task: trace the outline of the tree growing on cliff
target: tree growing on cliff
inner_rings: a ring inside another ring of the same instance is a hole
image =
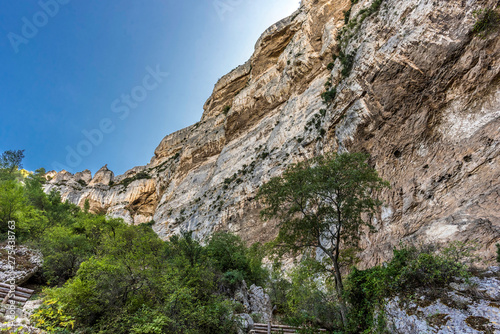
[[[373,227],[366,218],[375,213],[382,203],[374,197],[377,192],[388,185],[367,162],[368,155],[357,153],[345,153],[341,154],[330,154],[292,165],[286,169],[282,176],[273,178],[259,189],[259,196],[266,208],[260,212],[264,219],[278,219],[280,231],[272,245],[277,255],[294,254],[311,249],[318,250],[325,255],[323,260],[317,263],[320,269],[334,278],[343,324],[347,326],[347,308],[343,298],[344,291],[341,268],[343,257],[357,249],[363,225],[373,230]]]

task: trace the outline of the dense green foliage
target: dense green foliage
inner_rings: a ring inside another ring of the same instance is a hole
[[[40,249],[44,256],[44,263],[40,280],[52,287],[44,290],[46,303],[34,316],[33,321],[40,327],[56,333],[80,332],[84,333],[234,333],[237,329],[232,315],[237,305],[229,300],[232,292],[243,279],[250,284],[256,283],[264,284],[268,275],[262,264],[263,255],[258,245],[249,248],[239,237],[224,233],[216,233],[204,247],[188,234],[164,242],[152,231],[150,223],[139,226],[129,226],[119,219],[112,219],[88,213],[89,205],[84,205],[85,211],[75,205],[61,201],[61,196],[56,191],[46,195],[42,189],[45,171],[41,169],[25,178],[18,170],[20,160],[10,172],[11,165],[5,165],[0,171],[7,176],[0,181],[0,227],[3,232],[7,231],[8,221],[15,221],[17,241]]]
[[[326,255],[322,261],[317,262],[317,268],[334,279],[344,324],[347,325],[347,311],[343,300],[342,265],[345,260],[352,263],[363,226],[372,227],[369,222],[362,218],[365,214],[374,214],[381,203],[372,195],[389,184],[380,179],[376,171],[367,164],[367,155],[356,153],[343,153],[317,157],[311,160],[292,165],[279,177],[275,177],[259,189],[259,195],[265,206],[261,213],[264,218],[278,220],[280,231],[273,244],[277,255],[295,253],[318,249]]]
[[[411,297],[418,289],[425,288],[432,290],[444,287],[458,277],[468,277],[467,264],[475,247],[459,242],[455,242],[441,252],[437,252],[429,247],[419,249],[413,246],[403,246],[393,251],[393,259],[383,266],[378,266],[362,271],[354,268],[346,279],[346,298],[350,306],[349,327],[349,332],[355,333],[366,332],[377,332],[377,328],[384,319],[374,317],[376,309],[383,305],[385,299],[397,294],[401,297]]]
[[[276,265],[275,269],[272,274],[268,287],[269,294],[273,305],[276,305],[277,311],[277,317],[284,323],[294,326],[307,326],[312,329],[317,328],[323,328],[334,331],[342,328],[342,321],[340,315],[340,310],[338,302],[336,298],[334,282],[330,279],[326,279],[316,271],[314,260],[306,259],[288,273],[287,278],[285,278],[279,265]]]
[[[10,150],[2,153],[0,157],[0,180],[7,178],[9,175],[13,175],[16,171],[22,168],[22,161],[24,158],[24,150]]]
[[[250,251],[238,237],[222,233],[214,235],[207,246],[202,246],[188,234],[178,237],[174,237],[168,242],[161,241],[148,225],[130,226],[112,220],[103,220],[95,232],[99,241],[92,252],[92,256],[81,263],[74,277],[61,287],[46,290],[49,299],[57,301],[57,307],[62,309],[62,313],[75,319],[75,327],[91,333],[232,333],[237,330],[231,315],[236,305],[228,300],[234,282],[227,281],[228,273],[237,272],[251,283],[255,283],[254,278],[258,278],[261,267],[260,259],[250,258]]]
[[[72,317],[65,314],[61,306],[57,304],[57,301],[48,299],[43,302],[43,304],[32,317],[33,324],[38,328],[42,329],[50,333],[64,334],[69,333],[74,329],[75,319]]]

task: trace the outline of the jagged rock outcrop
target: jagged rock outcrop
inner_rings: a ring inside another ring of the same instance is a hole
[[[252,284],[249,289],[245,281],[243,281],[240,287],[234,292],[234,301],[241,303],[246,313],[243,313],[239,315],[250,328],[251,323],[248,319],[248,316],[252,316],[259,319],[258,321],[265,323],[269,322],[272,318],[273,308],[270,297],[262,287]]]
[[[262,222],[259,216],[260,205],[254,198],[259,186],[280,173],[291,163],[330,151],[364,151],[371,155],[371,162],[392,187],[381,194],[385,204],[381,215],[373,220],[378,233],[367,234],[362,240],[364,266],[373,265],[389,258],[393,246],[402,241],[424,241],[475,240],[480,242],[482,256],[492,259],[496,242],[500,241],[500,38],[497,30],[482,38],[471,32],[476,20],[474,10],[497,7],[497,0],[432,1],[360,0],[353,6],[349,0],[306,0],[294,14],[270,27],[261,37],[250,60],[219,80],[207,102],[200,122],[165,137],[157,148],[149,165],[135,168],[116,178],[106,169],[98,172],[91,181],[61,172],[48,183],[45,190],[59,189],[65,199],[82,206],[87,198],[94,212],[101,211],[137,224],[154,219],[154,231],[164,238],[183,230],[193,231],[196,237],[204,238],[217,230],[228,230],[239,234],[248,241],[267,241],[276,234],[275,222]],[[320,98],[328,81],[336,90],[335,98],[328,105]],[[329,66],[333,54],[337,55],[343,53]],[[350,8],[348,20],[343,16]]]
[[[107,186],[105,185],[109,185],[113,182],[114,178],[114,173],[107,168],[107,165],[105,165],[96,173],[89,183],[89,186],[102,185]],[[78,173],[74,176],[78,175]]]

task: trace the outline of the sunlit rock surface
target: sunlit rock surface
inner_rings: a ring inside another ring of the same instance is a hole
[[[331,70],[326,67],[338,51],[337,33],[345,25],[344,14],[351,6],[350,0],[307,0],[294,14],[270,27],[256,43],[255,52],[249,61],[219,80],[205,105],[201,121],[164,138],[157,148],[149,165],[135,168],[116,178],[105,166],[90,181],[87,172],[73,176],[63,171],[54,176],[46,186],[46,191],[60,190],[63,198],[82,206],[87,198],[93,212],[102,212],[134,224],[155,220],[154,229],[164,239],[182,230],[193,231],[196,237],[205,238],[218,229],[232,231],[251,242],[270,240],[277,232],[276,223],[262,221],[259,216],[260,205],[254,199],[257,188],[272,177],[279,175],[288,164],[331,151],[364,151],[371,155],[370,161],[392,187],[381,194],[385,204],[381,214],[372,221],[378,232],[366,235],[362,240],[362,266],[375,265],[391,256],[393,246],[402,241],[426,241],[479,240],[483,257],[491,261],[500,235],[500,62],[499,30],[482,39],[470,32],[475,22],[473,11],[495,5],[496,1],[384,0],[378,10],[353,29],[344,52],[354,55],[353,69],[348,77],[342,78],[342,63],[337,57]],[[326,106],[320,96],[328,79],[338,88],[334,102]],[[350,13],[350,22],[357,22],[372,2],[365,0],[354,5]]]

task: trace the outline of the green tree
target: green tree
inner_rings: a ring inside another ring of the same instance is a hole
[[[342,261],[342,252],[356,250],[364,226],[374,229],[367,218],[375,213],[382,202],[374,197],[377,192],[388,185],[367,162],[368,156],[360,153],[327,154],[326,155],[292,165],[279,177],[274,178],[260,188],[258,196],[262,199],[265,206],[261,213],[265,219],[278,219],[280,231],[273,244],[278,254],[295,253],[309,249],[319,250],[324,256],[324,260],[318,263],[318,268],[329,274],[333,275],[343,323],[347,326],[347,309],[343,296],[343,287],[341,267]]]
[[[8,174],[12,174],[15,171],[22,168],[22,161],[24,158],[24,150],[9,150],[4,152],[3,152],[1,156],[0,157],[0,168],[6,170]]]
[[[252,284],[262,285],[269,274],[263,269],[262,264],[263,254],[259,252],[260,244],[255,244],[248,248],[245,243],[239,236],[225,232],[216,232],[211,237],[206,247],[207,254],[213,263],[216,269],[224,273],[226,278],[235,283],[241,278]]]
[[[22,211],[26,206],[26,202],[24,197],[23,188],[18,182],[13,180],[6,181],[0,182],[0,231],[3,237],[8,228],[8,221],[18,221],[18,218]]]
[[[45,176],[45,168],[39,168],[35,172],[24,179],[24,183],[25,185],[24,189],[26,197],[31,205],[40,210],[46,210],[48,204],[47,197],[42,188],[46,181]]]

